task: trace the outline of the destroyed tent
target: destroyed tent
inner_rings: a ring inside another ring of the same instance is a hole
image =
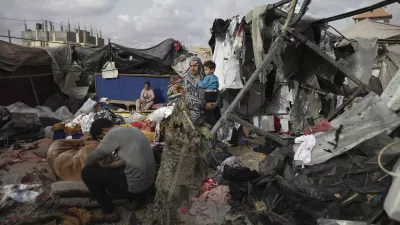
[[[243,31],[249,30],[249,45],[234,51],[239,62],[246,61],[252,68],[244,80],[244,63],[239,68],[242,72],[234,75],[239,76],[245,81],[243,87],[233,95],[222,117],[212,129],[213,134],[223,132],[222,125],[237,123],[252,129],[281,146],[260,163],[260,172],[263,177],[251,183],[249,194],[251,208],[246,211],[255,211],[249,218],[253,223],[272,224],[315,224],[319,218],[328,218],[372,222],[381,218],[383,209],[383,201],[390,187],[392,178],[386,175],[377,164],[377,155],[380,149],[369,149],[364,143],[385,140],[384,146],[394,141],[388,135],[399,127],[396,100],[398,100],[397,88],[400,75],[396,74],[384,90],[372,75],[374,62],[378,54],[378,37],[357,37],[347,46],[338,45],[342,37],[329,32],[325,23],[335,19],[349,17],[349,13],[321,20],[315,20],[307,25],[293,23],[285,30],[285,11],[267,6],[252,10],[251,24],[246,17]],[[290,115],[290,125],[288,130],[292,137],[283,136],[282,130],[268,130],[262,127],[247,122],[251,116],[270,115],[277,116],[283,114]],[[259,97],[264,90],[267,101],[259,101],[258,107],[268,109],[254,110],[251,115],[245,104],[256,85],[260,85]],[[231,21],[216,20],[212,30],[220,33],[220,38],[230,38],[228,28]],[[391,152],[393,157],[387,157],[382,164],[388,168],[392,168],[399,154]],[[386,1],[351,13],[361,13],[395,1]],[[311,129],[311,136],[301,136],[308,126],[313,127],[316,123],[316,130]],[[253,49],[252,56],[247,60],[243,60],[243,51]],[[218,50],[218,42],[211,40],[210,44],[215,54]],[[274,95],[286,84],[288,91]],[[254,15],[262,15],[261,20],[254,22]],[[291,139],[296,137],[295,146],[290,147]],[[258,26],[257,38],[252,26]],[[330,126],[324,129],[319,121]],[[275,106],[268,98],[278,102]],[[387,219],[387,214],[381,219]],[[261,50],[266,52],[255,52]]]

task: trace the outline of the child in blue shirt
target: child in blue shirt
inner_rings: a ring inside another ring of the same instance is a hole
[[[210,61],[206,61],[203,65],[204,69],[204,72],[206,76],[201,81],[198,77],[198,85],[200,88],[205,89],[204,100],[208,103],[214,103],[216,102],[218,98],[218,94],[219,82],[218,77],[214,74],[216,66],[215,62]]]

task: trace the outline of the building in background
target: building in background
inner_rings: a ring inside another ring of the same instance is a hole
[[[43,46],[53,47],[64,44],[68,43],[73,44],[84,46],[104,46],[104,40],[101,36],[101,32],[94,35],[92,29],[89,31],[80,29],[80,25],[77,29],[71,29],[69,23],[65,31],[62,25],[59,31],[56,31],[54,26],[50,21],[49,26],[46,20],[45,23],[41,24],[40,23],[36,24],[36,30],[32,30],[28,29],[25,23],[25,31],[22,31],[22,45],[29,47],[45,47]]]
[[[384,8],[380,8],[373,10],[353,17],[353,20],[357,23],[363,20],[367,19],[378,22],[390,23],[390,21],[392,18],[392,14],[388,13]]]

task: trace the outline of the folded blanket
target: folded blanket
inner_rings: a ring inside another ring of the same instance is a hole
[[[92,151],[98,146],[99,142],[88,139],[81,139],[79,140],[58,140],[53,142],[48,151],[47,156],[47,161],[50,167],[53,172],[60,180],[67,181],[81,181],[81,172],[85,164],[88,154]]]

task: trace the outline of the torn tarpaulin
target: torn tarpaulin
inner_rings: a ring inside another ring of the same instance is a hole
[[[350,110],[345,112],[330,123],[336,129],[328,132],[315,134],[316,140],[316,144],[312,152],[312,157],[311,162],[305,165],[313,165],[325,162],[330,159],[350,150],[359,144],[380,134],[385,132],[389,133],[391,132],[400,125],[400,117],[388,108],[381,98],[374,93],[370,93],[359,103],[354,106]],[[337,129],[341,126],[343,126],[341,133],[337,134]],[[337,144],[335,140],[337,136],[338,138]]]

